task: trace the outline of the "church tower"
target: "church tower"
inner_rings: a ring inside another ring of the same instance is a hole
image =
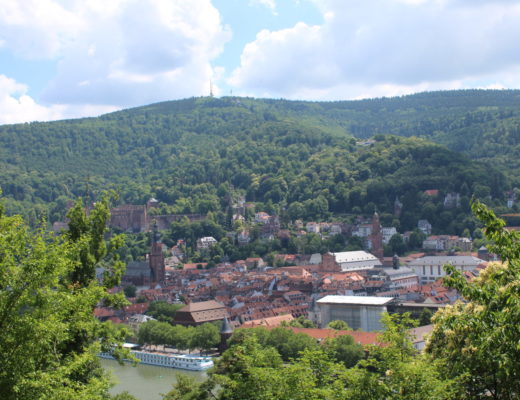
[[[152,233],[152,243],[151,250],[149,258],[149,262],[151,278],[151,282],[158,283],[163,283],[165,278],[165,266],[164,257],[162,253],[162,244],[158,230],[156,221],[154,221]]]
[[[233,334],[233,329],[227,317],[225,317],[220,332],[220,337],[219,352],[222,354],[228,347],[228,346],[227,342],[229,339]]]
[[[383,241],[382,231],[379,219],[378,213],[375,211],[372,220],[372,227],[371,242],[372,246],[371,250],[373,255],[382,261],[384,256]]]

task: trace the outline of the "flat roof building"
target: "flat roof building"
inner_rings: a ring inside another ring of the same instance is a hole
[[[350,252],[325,253],[322,258],[322,271],[334,271],[341,272],[365,270],[382,266],[382,265],[379,259],[370,253],[363,251],[348,251]]]
[[[389,297],[359,296],[344,296],[330,295],[321,299],[316,302],[318,309],[318,319],[320,327],[326,327],[330,321],[341,320],[347,323],[353,330],[360,329],[367,332],[378,331],[383,329],[381,322],[381,314],[387,311],[387,306],[395,300]]]
[[[419,278],[421,284],[426,284],[434,282],[438,279],[447,276],[443,266],[449,264],[455,266],[455,268],[461,272],[474,271],[481,265],[486,263],[486,261],[472,256],[426,256],[410,261],[406,266],[413,269]]]

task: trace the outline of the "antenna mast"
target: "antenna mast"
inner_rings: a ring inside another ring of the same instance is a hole
[[[210,97],[214,97],[213,91],[213,87],[212,80],[210,80]]]

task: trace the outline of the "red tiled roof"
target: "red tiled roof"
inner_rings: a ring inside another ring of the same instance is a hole
[[[353,337],[356,342],[362,345],[379,344],[379,342],[377,338],[378,334],[377,332],[346,331],[344,330],[322,329],[314,328],[301,328],[289,327],[293,332],[298,333],[304,333],[316,339],[322,339],[332,338],[344,335],[349,335]]]
[[[280,325],[282,321],[290,322],[295,318],[290,314],[285,314],[287,315],[282,315],[253,320],[246,321],[241,327],[249,327],[266,326],[275,327]]]
[[[379,345],[380,343],[377,337],[379,333],[377,332],[369,332],[353,331],[337,330],[329,329],[309,328],[284,327],[285,329],[289,329],[296,333],[302,333],[314,338],[317,340],[323,340],[336,337],[345,335],[349,335],[353,337],[356,343],[358,343],[364,346],[367,345]],[[273,329],[273,326],[264,326],[268,329]],[[246,328],[250,328],[252,326],[248,326],[242,325]]]
[[[141,314],[147,311],[149,307],[149,302],[144,302],[146,303],[138,303],[129,305],[124,307],[123,310],[127,313],[135,314],[137,313]]]
[[[183,265],[183,269],[185,270],[198,269],[199,264],[202,268],[206,267],[207,263],[188,263]]]
[[[110,317],[115,315],[115,311],[113,309],[107,308],[101,308],[99,307],[94,309],[94,316],[96,316],[98,318],[106,317]]]

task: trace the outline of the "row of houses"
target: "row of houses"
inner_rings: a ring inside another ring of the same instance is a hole
[[[329,296],[341,296],[354,297],[359,301],[363,298],[376,297],[393,299],[392,304],[406,305],[409,310],[421,310],[425,307],[433,308],[452,303],[460,297],[455,291],[443,287],[441,278],[445,276],[444,264],[452,264],[470,279],[478,274],[479,270],[485,267],[485,261],[473,255],[456,255],[430,256],[420,253],[403,258],[395,257],[381,260],[364,251],[328,253],[313,256],[314,263],[277,268],[267,267],[261,258],[229,264],[221,264],[211,270],[188,265],[183,270],[167,269],[166,280],[160,286],[140,291],[146,303],[159,300],[175,302],[181,299],[188,304],[215,301],[224,307],[226,314],[236,326],[255,321],[284,316],[311,318],[323,326],[327,324],[327,319],[339,317],[333,312],[319,311],[320,300]],[[194,322],[201,323],[217,316],[217,311],[201,310]],[[361,329],[376,329],[377,324],[370,322],[359,322],[346,321]],[[298,255],[283,255],[294,261],[299,261]],[[186,324],[188,319],[175,321]],[[371,314],[366,311],[363,318]],[[188,307],[187,311],[196,312]]]

